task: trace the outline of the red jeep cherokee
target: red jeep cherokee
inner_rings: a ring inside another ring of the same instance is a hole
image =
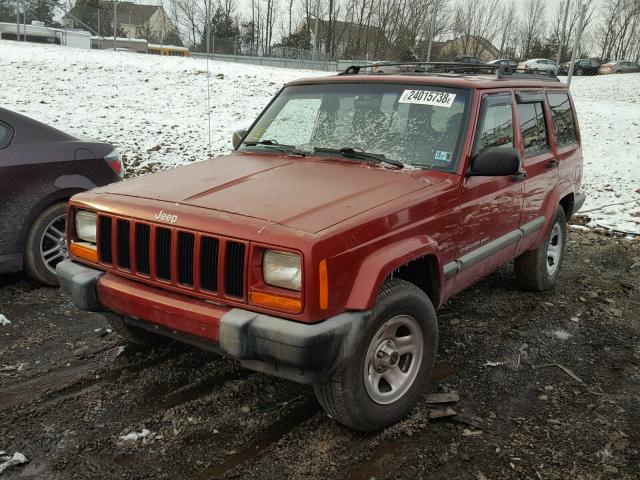
[[[361,74],[356,66],[340,75],[291,82],[279,92],[248,131],[235,132],[233,153],[183,167],[114,184],[74,196],[69,203],[67,224],[71,259],[58,265],[59,280],[80,308],[106,314],[115,329],[134,343],[152,343],[171,337],[237,359],[247,368],[312,385],[321,404],[334,419],[364,432],[387,426],[407,414],[423,392],[433,368],[439,338],[435,309],[456,293],[513,259],[519,285],[537,291],[549,289],[557,280],[565,246],[567,219],[579,209],[585,198],[579,189],[582,175],[581,140],[571,98],[564,83],[538,75],[459,75],[427,73]]]

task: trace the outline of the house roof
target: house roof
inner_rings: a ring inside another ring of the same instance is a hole
[[[384,29],[380,27],[355,24],[355,23],[339,21],[332,21],[334,40],[347,39],[350,35],[355,36],[360,35],[361,39],[371,42],[386,40]],[[326,20],[318,19],[318,24],[319,36],[321,40],[326,40],[330,29],[330,22]],[[315,26],[316,20],[313,18],[309,18],[309,27],[311,32],[315,32]]]
[[[123,24],[144,25],[162,6],[152,5],[136,4],[131,2],[117,2],[117,7],[118,23]],[[96,8],[85,5],[75,5],[64,18],[69,18],[96,11]],[[106,0],[100,0],[99,4],[102,10],[113,11],[113,2]]]

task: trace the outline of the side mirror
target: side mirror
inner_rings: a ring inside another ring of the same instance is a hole
[[[521,172],[521,160],[519,152],[515,148],[499,147],[487,149],[478,153],[472,157],[470,169],[468,173],[469,176],[518,176]]]
[[[238,149],[245,137],[247,132],[245,129],[241,129],[236,131],[232,134],[232,142],[234,150]]]

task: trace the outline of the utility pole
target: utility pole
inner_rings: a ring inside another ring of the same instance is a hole
[[[432,17],[431,19],[430,30],[429,35],[430,33],[426,61],[430,62],[431,58],[432,46],[435,34],[435,30],[438,8],[439,0],[434,0]]]
[[[585,4],[581,4],[580,9],[580,14],[578,26],[570,63],[569,67],[567,83],[567,88],[569,88],[571,83],[575,61],[578,51],[580,47],[580,42],[584,24],[584,20],[586,15],[587,5]]]
[[[113,0],[113,17],[114,15],[113,22],[113,47],[114,51],[116,50],[117,40],[117,1]]]
[[[313,60],[318,62],[318,54],[319,44],[318,46],[319,38],[319,24],[320,4],[320,0],[316,0],[316,14],[314,32]]]
[[[566,33],[566,26],[569,12],[570,0],[566,0],[566,4],[563,21],[561,34],[559,42],[556,60],[556,70],[555,74],[557,75],[561,60],[561,54],[563,45],[564,45]]]
[[[210,0],[206,0],[206,21],[205,25],[206,33],[206,48],[207,58],[210,54],[211,32],[210,24],[211,20],[210,15]]]
[[[16,25],[17,29],[16,36],[16,41],[20,41],[20,4],[19,0],[16,0]]]

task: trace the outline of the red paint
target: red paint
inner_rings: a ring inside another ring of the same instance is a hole
[[[195,233],[197,251],[201,234],[246,243],[245,293],[255,290],[281,294],[283,290],[265,285],[261,277],[261,253],[267,247],[300,253],[303,259],[302,313],[296,314],[273,311],[249,304],[247,299],[224,298],[200,289],[198,283],[188,289],[173,282],[157,282],[154,270],[148,278],[135,277],[135,272],[116,271],[101,264],[97,267],[111,271],[99,284],[99,293],[113,309],[192,333],[211,327],[208,338],[216,336],[216,317],[227,307],[238,307],[307,323],[318,322],[349,309],[370,309],[383,280],[399,267],[416,258],[431,254],[437,267],[439,286],[435,306],[523,251],[537,247],[546,228],[446,281],[442,268],[477,245],[488,242],[544,214],[548,223],[563,196],[579,191],[582,159],[579,134],[577,146],[558,151],[548,117],[551,152],[543,158],[524,159],[523,167],[529,175],[525,181],[514,181],[510,178],[466,177],[482,95],[489,92],[566,89],[561,83],[520,80],[499,80],[429,76],[375,76],[353,75],[299,81],[295,84],[334,82],[375,82],[446,85],[471,89],[471,111],[458,170],[452,173],[424,170],[401,171],[325,157],[300,158],[270,153],[240,152],[94,190],[74,197],[70,208],[84,208],[156,225],[155,215],[161,211],[179,217],[175,225],[161,225]],[[326,259],[329,288],[329,309],[321,309],[318,283],[320,262]],[[559,179],[540,165],[549,158],[559,159]],[[513,112],[516,148],[522,149],[517,111]],[[223,303],[226,307],[211,307],[205,299]],[[220,259],[224,258],[225,242],[221,242]],[[219,289],[225,280],[220,268]],[[135,266],[134,251],[130,259]]]

